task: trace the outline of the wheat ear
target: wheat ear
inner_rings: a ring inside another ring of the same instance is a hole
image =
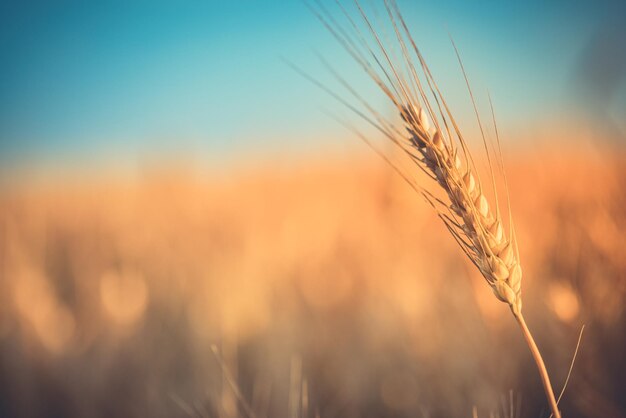
[[[335,1],[349,24],[347,28],[342,26],[318,0],[311,10],[338,41],[380,88],[393,104],[403,120],[403,130],[376,111],[347,82],[331,69],[334,75],[358,102],[368,110],[370,117],[343,99],[339,99],[382,133],[403,151],[438,187],[425,188],[388,159],[386,159],[435,209],[443,222],[465,254],[479,270],[498,299],[508,304],[520,327],[537,365],[548,401],[555,418],[561,417],[544,362],[522,314],[522,271],[507,191],[508,231],[506,231],[500,211],[492,157],[473,96],[462,62],[459,60],[474,107],[490,169],[491,185],[495,199],[495,205],[490,205],[485,188],[479,177],[467,144],[447,104],[411,35],[395,0],[383,0],[402,58],[398,60],[391,49],[386,47],[358,0],[353,0],[364,27],[360,27],[340,1]],[[507,184],[497,138],[499,168]],[[437,197],[437,188],[444,191],[445,197]],[[364,135],[355,130],[368,144],[374,148]],[[418,65],[414,65],[414,57],[418,59]]]
[[[522,302],[521,287],[522,273],[515,235],[508,237],[504,231],[499,211],[491,209],[480,182],[470,166],[464,162],[453,142],[445,142],[440,131],[435,128],[429,129],[428,118],[424,109],[409,104],[404,106],[401,113],[412,147],[422,156],[418,160],[425,170],[433,174],[438,184],[446,193],[449,200],[446,212],[433,204],[445,224],[465,253],[481,272],[497,298],[508,304],[521,329],[537,365],[548,400],[555,417],[560,418],[557,403],[543,359],[522,314]],[[432,202],[432,196],[425,194],[428,200]]]

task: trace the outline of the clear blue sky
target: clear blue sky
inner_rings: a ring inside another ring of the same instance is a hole
[[[319,50],[350,78],[356,68],[299,0],[237,1],[179,1],[59,2],[28,0],[0,5],[0,164],[33,161],[42,158],[61,162],[107,156],[136,155],[157,150],[186,150],[216,154],[239,148],[288,147],[310,146],[310,142],[341,135],[343,129],[317,109],[321,107],[336,108],[332,101],[283,64],[282,56],[315,74],[322,73],[313,50]],[[479,88],[490,88],[505,123],[556,110],[568,99],[564,93],[581,50],[599,25],[624,13],[621,2],[561,1],[399,1],[426,56],[453,101],[467,100],[461,95],[460,80],[447,32],[456,37],[469,71]],[[355,84],[360,87],[363,79],[355,77]]]

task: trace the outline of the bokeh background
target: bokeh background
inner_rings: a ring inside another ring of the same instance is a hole
[[[293,63],[341,94],[345,93],[316,57],[319,52],[386,116],[393,112],[302,1],[263,1],[39,2],[2,3],[0,7],[0,416],[5,417],[367,417],[471,417],[474,407],[480,417],[545,417],[549,415],[535,366],[506,306],[498,302],[431,211],[389,167],[327,113],[360,121],[287,64]],[[562,407],[566,417],[626,417],[626,309],[626,204],[624,143],[626,128],[626,6],[620,1],[435,2],[399,1],[415,37],[466,133],[478,132],[448,33],[459,46],[482,112],[488,112],[487,90],[493,98],[501,133],[524,269],[524,308],[558,392],[564,383],[582,324],[587,325]],[[371,15],[382,19],[381,2],[370,2]]]

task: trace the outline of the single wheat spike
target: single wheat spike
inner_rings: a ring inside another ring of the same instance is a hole
[[[410,174],[401,169],[376,148],[355,128],[351,128],[390,163],[410,185],[422,195],[434,208],[463,251],[479,270],[499,300],[508,304],[522,331],[538,367],[544,388],[554,416],[560,418],[558,407],[543,360],[522,315],[522,271],[507,194],[508,228],[506,228],[500,212],[492,157],[463,65],[459,59],[476,114],[489,164],[491,181],[488,188],[481,182],[467,144],[448,106],[413,39],[395,1],[387,0],[383,2],[400,51],[399,60],[395,51],[386,45],[358,1],[353,0],[361,20],[359,25],[339,0],[335,0],[348,23],[342,26],[318,0],[316,8],[310,8],[324,25],[389,99],[403,120],[403,128],[399,127],[379,113],[342,78],[330,68],[339,81],[371,116],[322,86],[334,96],[381,132],[405,153],[433,182],[434,187],[426,187],[411,178]],[[498,141],[499,168],[504,178],[504,172]],[[487,196],[489,190],[495,197],[495,204],[491,205]],[[439,197],[438,189],[443,190],[445,197]]]
[[[491,209],[477,175],[458,150],[454,143],[446,141],[438,128],[431,128],[425,110],[409,103],[402,107],[401,114],[413,148],[422,157],[419,161],[433,176],[446,193],[449,200],[448,208],[450,213],[440,212],[443,218],[472,262],[477,266],[498,299],[509,304],[514,311],[521,312],[521,282],[522,274],[515,239],[506,236],[499,211]],[[452,219],[450,212],[457,216]]]

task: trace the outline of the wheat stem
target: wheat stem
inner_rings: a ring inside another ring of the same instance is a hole
[[[519,325],[535,361],[541,378],[545,393],[550,405],[554,418],[561,418],[557,403],[546,367],[540,352],[528,327],[520,310],[513,310],[512,308],[513,314]]]

